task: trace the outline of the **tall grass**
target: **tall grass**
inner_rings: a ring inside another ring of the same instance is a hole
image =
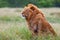
[[[23,26],[18,27],[16,26],[10,27],[10,28],[1,32],[0,33],[0,40],[60,40],[60,38],[58,37],[51,37],[49,36],[45,37],[37,36],[39,37],[35,36],[37,37],[32,37],[31,33],[25,25]]]
[[[12,27],[11,27],[8,29],[4,31],[0,32],[0,40],[16,40],[25,39],[23,40],[27,39],[28,40],[30,37],[31,36],[30,33],[26,27],[21,27],[23,26],[17,27],[18,26],[14,26]]]

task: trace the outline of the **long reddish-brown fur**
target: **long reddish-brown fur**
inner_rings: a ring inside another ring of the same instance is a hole
[[[25,7],[23,12],[22,13],[22,14],[25,18],[28,24],[28,27],[31,31],[33,36],[34,35],[40,35],[43,34],[41,35],[45,34],[49,34],[56,35],[56,34],[52,27],[46,20],[44,14],[40,11],[42,10],[39,10],[36,6],[32,4],[27,4],[29,5]]]

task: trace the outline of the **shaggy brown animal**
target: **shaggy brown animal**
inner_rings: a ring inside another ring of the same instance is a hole
[[[56,34],[52,27],[51,26],[46,20],[43,13],[42,14],[41,10],[39,10],[36,6],[32,4],[27,4],[29,5],[25,7],[22,13],[22,14],[25,18],[28,24],[28,27],[31,31],[33,36],[34,35],[40,35],[43,34],[41,35],[47,34],[45,35],[49,34],[56,35]]]

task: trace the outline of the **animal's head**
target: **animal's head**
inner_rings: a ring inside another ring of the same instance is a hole
[[[22,15],[27,19],[31,18],[32,15],[37,15],[38,13],[42,15],[44,18],[44,16],[41,11],[37,8],[38,7],[32,4],[28,4],[24,9],[22,12]]]
[[[36,12],[34,14],[34,9],[35,11],[37,7],[36,6],[32,4],[28,4],[25,8],[24,6],[24,10],[22,12],[23,17],[25,17],[27,19],[31,17],[31,15],[35,14]]]
[[[27,19],[29,19],[33,13],[33,12],[29,7],[25,7],[23,11],[22,12],[22,16],[26,18]]]

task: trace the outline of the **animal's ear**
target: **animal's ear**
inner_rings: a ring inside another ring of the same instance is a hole
[[[36,9],[33,7],[33,6],[29,8],[34,11]]]
[[[32,4],[28,4],[28,7],[32,10],[34,11],[35,9],[34,5]]]

